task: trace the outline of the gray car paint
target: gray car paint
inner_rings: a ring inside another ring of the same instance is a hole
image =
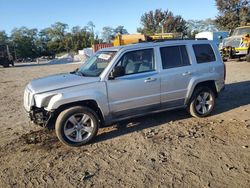
[[[167,41],[169,42],[151,43],[146,43],[130,45],[106,49],[102,49],[102,51],[108,51],[113,50],[118,51],[114,58],[99,77],[84,77],[68,73],[51,76],[34,80],[29,83],[26,90],[31,90],[30,101],[30,105],[24,104],[27,111],[31,111],[31,106],[37,104],[39,108],[43,107],[48,111],[53,111],[62,105],[74,102],[88,100],[92,100],[96,101],[106,121],[114,121],[118,119],[123,119],[138,116],[139,109],[148,110],[152,110],[150,106],[154,107],[152,111],[161,111],[160,104],[164,104],[165,109],[172,109],[176,107],[184,106],[187,101],[191,96],[194,89],[197,84],[203,81],[214,80],[218,93],[224,86],[224,66],[217,48],[214,44],[208,41]],[[109,75],[113,68],[124,53],[135,50],[153,48],[155,55],[156,70],[151,72],[137,74],[120,77],[113,80],[109,80]],[[191,65],[167,70],[162,70],[161,59],[159,49],[160,46],[172,46],[174,45],[186,45],[187,47]],[[197,64],[194,53],[192,48],[192,44],[205,44],[209,43],[213,47],[216,57],[216,61],[211,63]],[[146,83],[145,79],[155,77],[155,82]],[[191,75],[185,75],[186,72],[191,72]],[[27,101],[27,96],[24,95],[25,101]],[[123,113],[130,112],[127,116]],[[120,117],[115,117],[117,113]],[[135,110],[133,115],[133,110]],[[144,113],[145,111],[140,111]]]

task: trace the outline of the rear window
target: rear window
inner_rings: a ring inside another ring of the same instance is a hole
[[[197,63],[205,63],[212,62],[216,60],[214,52],[210,44],[197,44],[193,45],[194,52],[196,57]]]
[[[161,54],[162,64],[163,69],[167,69],[177,67],[185,66],[190,65],[190,63],[186,48],[185,46],[172,46],[170,47],[161,47],[160,50]]]

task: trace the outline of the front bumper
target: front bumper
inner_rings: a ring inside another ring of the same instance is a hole
[[[45,110],[42,108],[33,107],[28,113],[29,113],[29,117],[32,122],[38,125],[43,127],[47,127],[48,129],[50,121],[53,117],[53,112],[49,112]]]
[[[247,47],[245,48],[235,48],[235,55],[242,56],[244,56],[248,54],[248,48]]]
[[[220,52],[223,58],[235,58],[242,57],[248,54],[248,48],[246,47],[242,47],[238,48],[232,47],[228,46],[230,47],[225,47],[220,50]]]

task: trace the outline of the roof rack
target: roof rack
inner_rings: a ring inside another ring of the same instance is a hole
[[[161,39],[150,41],[147,42],[162,42],[169,41],[184,40],[188,40],[186,41],[191,40],[209,40],[206,38],[175,38],[171,39]]]

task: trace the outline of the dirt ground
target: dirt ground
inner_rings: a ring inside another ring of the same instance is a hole
[[[50,132],[31,124],[22,106],[23,91],[25,86],[31,79],[51,74],[74,70],[80,64],[70,65],[48,65],[20,66],[4,69],[0,67],[0,187],[126,187],[246,187],[250,187],[250,63],[244,62],[226,62],[227,70],[226,90],[222,92],[217,101],[217,106],[212,116],[202,119],[193,118],[184,110],[178,110],[142,117],[100,129],[98,136],[93,143],[79,148],[69,148],[58,141],[54,132]]]

